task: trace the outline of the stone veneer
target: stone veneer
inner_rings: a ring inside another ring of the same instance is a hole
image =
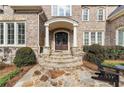
[[[106,31],[106,20],[107,16],[118,6],[104,6],[88,5],[81,5],[83,6],[79,5],[72,5],[72,16],[68,17],[73,19],[74,19],[74,20],[79,22],[79,24],[77,28],[77,33],[78,39],[77,37],[78,43],[78,47],[82,47],[83,45],[83,32],[86,31],[90,32],[101,31]],[[96,21],[96,14],[97,14],[96,12],[98,8],[104,8],[105,10],[105,21]],[[86,7],[90,9],[90,16],[89,21],[82,21],[82,8],[85,7]],[[44,11],[47,11],[45,12],[47,19],[48,17],[48,20],[52,18],[56,18],[53,16],[51,16],[51,6],[49,5],[42,5]]]
[[[106,40],[105,45],[111,46],[112,45],[116,45],[116,32],[120,27],[124,27],[124,16],[123,15],[111,21],[108,21],[107,26],[106,36]]]
[[[39,47],[39,37],[38,35],[39,27],[38,23],[39,24],[38,14],[34,13],[29,13],[31,14],[27,13],[28,14],[24,13],[18,14],[14,13],[13,9],[9,6],[4,6],[4,12],[0,14],[0,22],[10,22],[25,21],[26,23],[26,45],[27,47],[31,47],[35,52],[38,57]],[[18,48],[19,48],[17,44],[17,47],[16,45],[12,47],[7,46],[3,47],[0,48],[1,50],[2,51],[3,51],[5,47],[11,48],[11,50],[10,48],[11,52],[15,54],[15,51],[12,50],[14,50]]]

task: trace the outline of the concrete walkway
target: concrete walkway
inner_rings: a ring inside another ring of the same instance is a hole
[[[15,85],[15,87],[54,87],[52,86],[57,87],[111,87],[113,86],[109,84],[109,83],[96,80],[92,79],[91,80],[91,76],[95,75],[94,74],[94,71],[91,70],[82,66],[83,67],[79,67],[72,69],[64,69],[58,70],[46,69],[40,66],[41,65],[37,65],[35,66],[24,75]],[[124,77],[120,77],[120,86],[123,87],[124,87]]]

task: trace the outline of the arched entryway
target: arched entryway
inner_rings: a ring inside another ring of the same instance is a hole
[[[58,31],[60,32],[55,32],[55,50],[68,50],[69,44],[69,37],[68,39],[69,36],[67,32],[60,30]]]
[[[77,30],[78,22],[70,18],[67,18],[63,17],[65,18],[59,17],[61,18],[53,18],[48,20],[45,24],[45,41],[44,52],[47,52],[49,48],[50,51],[62,50],[66,50],[70,51],[70,48],[74,47],[75,49],[77,46]],[[68,30],[63,30],[66,29]],[[58,29],[60,30],[57,30]]]

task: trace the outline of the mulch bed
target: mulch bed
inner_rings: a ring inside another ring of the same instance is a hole
[[[16,69],[16,66],[14,65],[7,65],[2,69],[0,71],[0,78],[1,78],[8,74]]]
[[[22,78],[24,74],[28,72],[34,65],[30,66],[23,67],[21,68],[21,72],[16,76],[7,82],[7,83],[5,87],[11,87],[15,85],[18,80]]]

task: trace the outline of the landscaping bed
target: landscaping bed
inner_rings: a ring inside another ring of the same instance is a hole
[[[87,61],[83,61],[83,65],[88,68],[92,70],[97,71],[98,70],[98,66],[95,64]]]
[[[5,87],[3,86],[10,87],[14,86],[19,79],[23,77],[24,74],[28,72],[28,70],[32,68],[34,65],[30,65],[32,66],[27,66],[19,68],[16,68],[14,65],[13,70],[11,70],[9,69],[8,71],[8,68],[4,69],[2,70],[6,70],[7,69],[8,73],[7,71],[6,74],[1,77],[3,78],[0,78],[0,87]]]
[[[16,69],[16,66],[14,65],[4,65],[5,67],[4,68],[0,70],[0,78],[1,78],[8,74]]]
[[[28,66],[20,68],[20,73],[18,74],[13,78],[7,82],[6,87],[11,87],[15,85],[17,81],[23,77],[23,75],[27,73],[34,65],[30,66]]]

